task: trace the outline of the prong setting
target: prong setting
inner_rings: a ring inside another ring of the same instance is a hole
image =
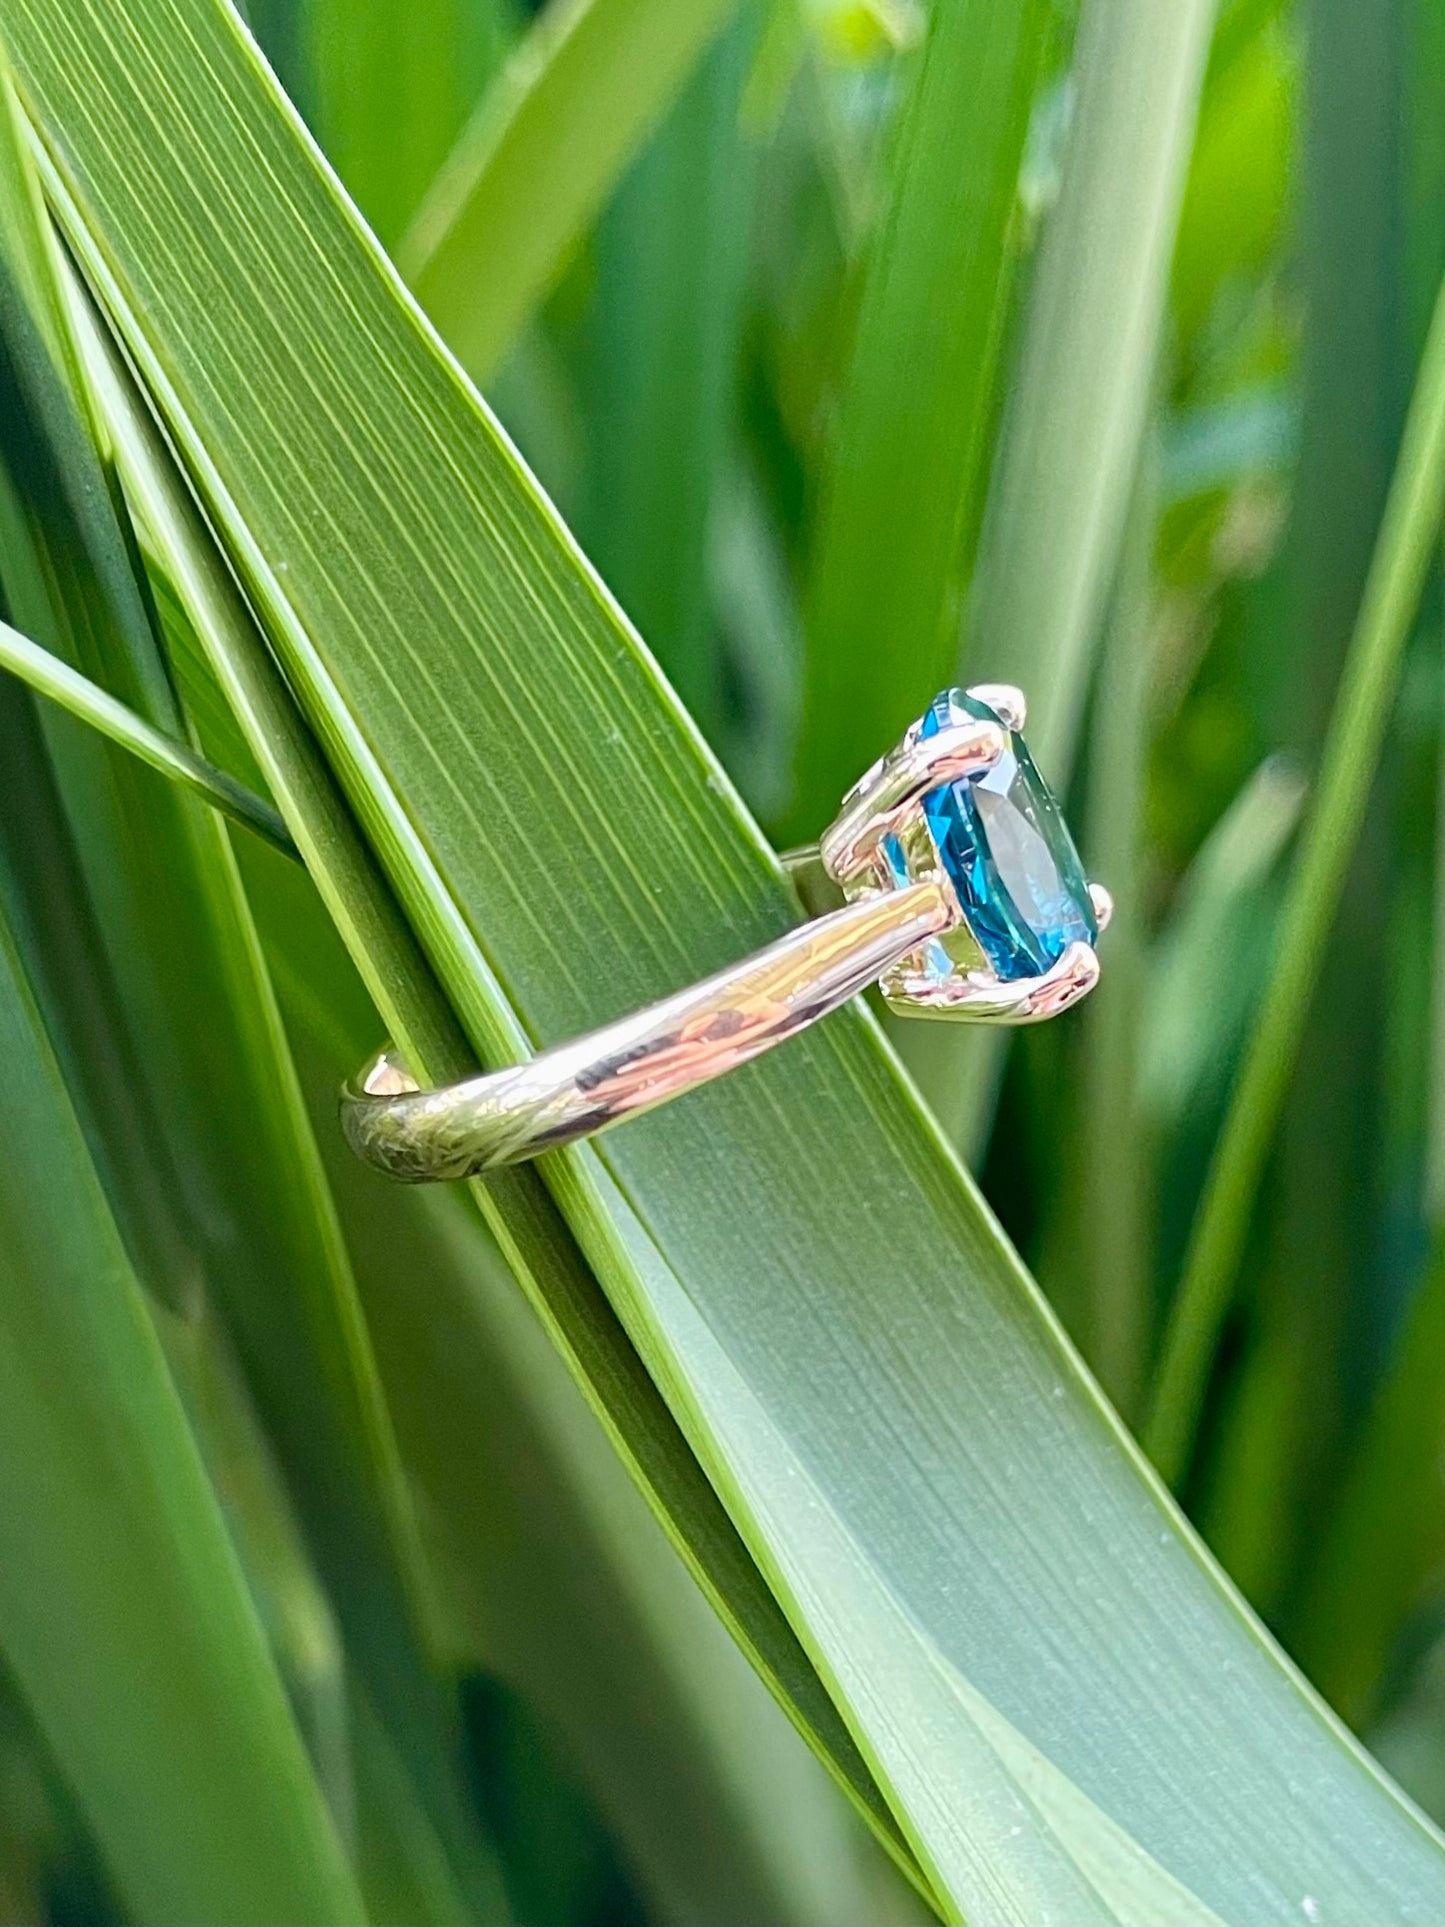
[[[1002,683],[982,683],[969,686],[968,695],[992,709],[1006,728],[1018,732],[1024,731],[1027,719],[1027,701],[1023,691],[1018,686]]]
[[[1049,970],[1035,977],[1004,981],[984,969],[940,977],[918,967],[916,958],[909,957],[882,978],[880,988],[890,1008],[907,1015],[1015,1027],[1046,1021],[1081,1001],[1097,984],[1101,970],[1097,953],[1089,943],[1073,942]]]
[[[862,870],[872,870],[869,860],[888,836],[896,836],[928,792],[959,778],[982,774],[998,762],[1005,750],[1005,733],[996,723],[970,721],[923,738],[912,729],[893,752],[876,763],[845,803],[840,815],[820,839],[822,859],[831,876],[847,890]]]
[[[1011,685],[985,683],[941,697],[855,785],[819,845],[824,869],[853,901],[926,881],[939,887],[954,916],[950,926],[885,971],[878,986],[891,1009],[912,1015],[999,1025],[1029,1025],[1057,1014],[1087,995],[1099,978],[1099,963],[1092,938],[1108,923],[1113,902],[1102,885],[1086,885],[1065,827],[1049,831],[1049,817],[1028,816],[1028,831],[1061,867],[1052,880],[1056,889],[1073,862],[1074,932],[1058,931],[1061,951],[1024,936],[1011,938],[1024,916],[991,866],[980,886],[965,878],[957,845],[978,803],[935,801],[935,793],[972,796],[995,781],[988,774],[1010,753],[1008,772],[990,792],[989,809],[1057,810],[1021,742],[1027,707],[1022,691]],[[988,890],[986,922],[978,925],[974,889]],[[995,864],[989,839],[980,845],[983,865]],[[1013,802],[1018,788],[1032,782],[1036,789]],[[1020,843],[1006,845],[1015,863]],[[1017,902],[1048,902],[1043,895]],[[1007,949],[1015,940],[1024,954]]]

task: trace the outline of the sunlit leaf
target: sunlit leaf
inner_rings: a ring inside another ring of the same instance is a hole
[[[1210,1566],[1081,1373],[1021,1271],[856,1012],[669,1112],[548,1162],[542,1176],[813,1661],[949,1913],[995,1917],[1432,1916],[1445,1904],[1445,1863],[1435,1839],[1321,1711]],[[778,871],[538,493],[363,240],[274,97],[233,19],[196,0],[131,0],[98,16],[84,0],[6,0],[27,94],[54,157],[66,225],[195,476],[348,795],[478,1052],[492,1060],[634,1005],[785,927],[793,912]],[[79,78],[78,49],[104,49]]]
[[[934,8],[896,139],[888,201],[872,245],[816,535],[807,611],[808,656],[792,833],[816,836],[851,783],[949,680],[982,505],[997,397],[994,382],[1018,249],[1017,186],[1022,153],[1048,33],[1049,9],[1033,0],[1003,8],[977,1]]]
[[[422,303],[457,355],[480,381],[489,376],[623,169],[726,17],[733,0],[563,0],[547,7],[457,142],[398,246],[397,259]]]

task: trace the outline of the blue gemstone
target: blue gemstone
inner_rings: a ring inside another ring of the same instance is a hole
[[[1057,803],[1040,776],[1020,734],[1007,730],[1004,754],[994,766],[977,777],[959,779],[926,795],[923,808],[944,866],[965,910],[974,933],[1000,980],[1011,980],[1045,973],[1073,941],[1096,942],[1097,921],[1081,862]],[[1001,721],[993,710],[959,688],[942,691],[923,718],[922,733],[926,737],[949,725],[970,720]]]

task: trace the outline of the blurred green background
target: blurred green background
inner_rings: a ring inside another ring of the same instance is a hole
[[[778,848],[815,838],[853,778],[954,675],[1023,684],[1035,750],[1118,907],[1099,990],[1078,1016],[1011,1041],[889,1022],[890,1037],[1095,1373],[1248,1599],[1333,1705],[1431,1815],[1445,1820],[1445,715],[1437,515],[1424,517],[1423,592],[1372,614],[1366,587],[1445,259],[1445,0],[1085,0],[765,0],[607,9],[553,0],[539,20],[508,0],[252,0],[249,23],[323,151],[540,480]],[[322,1783],[355,1827],[372,1917],[578,1923],[928,1918],[818,1773],[668,1552],[469,1212],[452,1196],[392,1194],[347,1165],[329,1118],[336,1078],[375,1037],[375,1016],[297,878],[250,846],[243,859],[348,1238],[409,1474],[461,1713],[390,1665],[389,1604],[340,1584],[311,1497],[289,1494],[229,1355],[178,1308],[173,1355]],[[0,1696],[0,1920],[100,1921],[126,1908],[18,1692]],[[197,683],[186,692],[207,750],[250,781],[250,761]],[[509,189],[541,168],[552,221],[508,221]],[[529,147],[525,117],[543,72],[552,142]],[[428,1317],[410,1317],[397,1277],[428,1279]],[[0,707],[14,771],[34,727]],[[455,1362],[480,1350],[496,1367],[485,1385]],[[342,1648],[382,1655],[358,1686]]]

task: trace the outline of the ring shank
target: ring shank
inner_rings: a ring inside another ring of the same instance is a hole
[[[906,955],[949,927],[957,914],[939,883],[925,882],[859,900],[801,926],[753,956],[626,1018],[543,1052],[527,1062],[435,1090],[418,1090],[393,1052],[383,1052],[342,1095],[342,1124],[351,1146],[362,1158],[404,1182],[462,1178],[526,1159],[598,1132],[712,1080],[791,1037],[850,1000]]]

